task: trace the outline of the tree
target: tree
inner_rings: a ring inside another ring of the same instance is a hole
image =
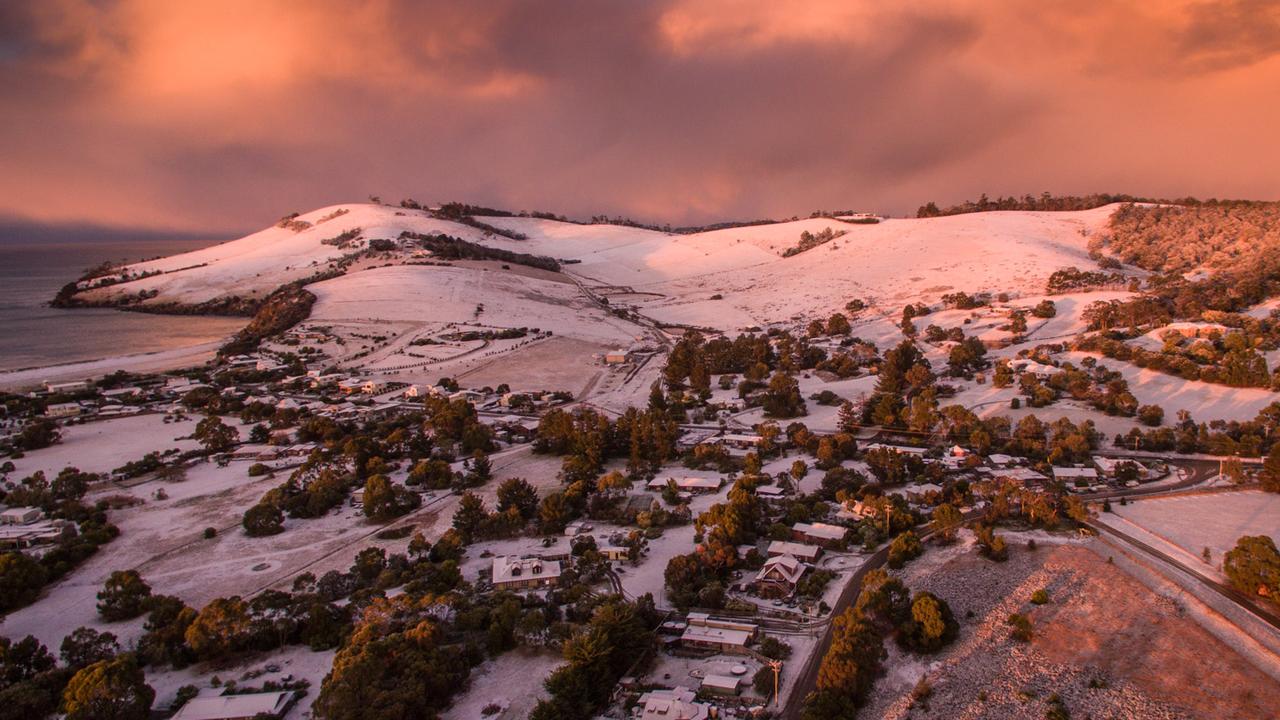
[[[61,644],[60,653],[63,662],[69,667],[77,670],[100,661],[108,660],[119,654],[120,650],[117,637],[111,632],[101,632],[85,627],[80,627],[64,638]]]
[[[45,448],[61,440],[61,434],[56,423],[46,419],[38,419],[26,425],[15,439],[16,446],[22,450],[27,451]]]
[[[273,504],[266,502],[259,502],[244,513],[242,520],[242,525],[248,536],[257,537],[277,534],[283,531],[283,513]]]
[[[900,569],[909,561],[923,554],[924,549],[922,544],[913,532],[907,531],[896,536],[890,544],[888,556],[888,564],[890,568]]]
[[[778,418],[790,418],[805,415],[807,411],[796,380],[786,373],[779,371],[772,376],[762,400],[762,404],[766,416]]]
[[[488,516],[483,499],[474,493],[468,491],[462,495],[452,521],[452,527],[459,532],[465,542],[469,543],[480,535]]]
[[[216,598],[203,608],[187,628],[184,637],[186,644],[197,657],[203,660],[219,659],[241,649],[251,632],[251,621],[248,604],[239,595],[226,598]]]
[[[251,428],[249,436],[249,442],[257,444],[264,444],[268,442],[271,436],[269,430],[265,425],[258,423]]]
[[[145,681],[145,676],[131,653],[109,660],[99,661],[77,672],[69,682],[63,696],[66,720],[147,720],[156,693]]]
[[[237,442],[240,436],[236,429],[226,424],[217,415],[209,415],[199,422],[192,436],[210,453],[223,452],[227,450]]]
[[[146,611],[148,601],[151,595],[151,589],[136,570],[113,571],[98,594],[97,608],[100,615],[108,622],[122,621],[137,617]]]
[[[1241,537],[1234,548],[1225,554],[1223,562],[1223,569],[1233,585],[1242,592],[1253,597],[1261,597],[1273,605],[1280,606],[1280,555],[1274,541],[1267,535]]]
[[[946,602],[927,592],[919,592],[913,598],[911,608],[911,617],[898,628],[898,640],[901,645],[917,652],[929,653],[935,652],[953,640],[958,634],[959,626]]]
[[[806,720],[822,718],[853,718],[859,705],[864,702],[887,654],[880,635],[864,617],[851,609],[847,610],[833,621],[832,643],[819,667],[816,692],[807,698],[802,717]]]
[[[1271,492],[1280,492],[1280,442],[1273,444],[1271,449],[1264,461],[1259,477],[1263,490]]]
[[[949,503],[942,503],[935,508],[932,517],[932,523],[937,540],[945,545],[954,541],[959,527],[963,521],[963,516],[955,506]]]
[[[846,335],[850,333],[851,329],[850,323],[844,314],[838,312],[831,315],[826,324],[826,335]]]
[[[375,521],[382,522],[401,516],[420,505],[421,500],[418,495],[400,486],[392,484],[385,475],[376,474],[369,477],[365,484],[363,502],[365,515]]]
[[[497,490],[497,510],[501,513],[513,508],[525,520],[529,520],[537,516],[539,499],[536,491],[531,484],[521,478],[509,478],[501,483]]]
[[[6,612],[27,605],[38,597],[48,578],[48,573],[44,566],[24,553],[13,551],[0,555],[0,612]]]
[[[1153,427],[1159,426],[1163,423],[1164,417],[1164,411],[1162,407],[1158,405],[1150,404],[1152,405],[1143,405],[1138,408],[1137,417],[1142,424]]]
[[[470,463],[466,474],[465,481],[467,487],[476,487],[482,485],[492,478],[491,463],[487,454],[476,450]]]

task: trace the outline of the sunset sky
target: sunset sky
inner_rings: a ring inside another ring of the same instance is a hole
[[[956,202],[980,194],[1124,192],[1149,196],[1280,198],[1280,1],[1193,2],[970,0],[904,2],[675,0],[668,2],[545,1],[399,2],[128,0],[33,0],[0,3],[0,218],[58,225],[66,223],[218,234],[253,230],[288,212],[369,197],[457,200],[581,216],[606,213],[671,224],[789,215],[849,207],[903,215],[925,201]]]

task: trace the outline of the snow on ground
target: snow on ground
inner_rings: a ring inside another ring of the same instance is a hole
[[[301,646],[292,646],[273,651],[270,655],[256,654],[225,664],[197,664],[179,670],[171,668],[147,668],[147,681],[156,692],[154,708],[166,708],[175,698],[178,689],[185,685],[193,685],[199,689],[199,697],[212,697],[222,694],[224,687],[213,687],[211,681],[215,676],[223,683],[234,681],[238,686],[250,688],[261,687],[268,681],[280,682],[285,676],[291,676],[293,681],[308,680],[311,684],[306,694],[293,705],[283,720],[299,720],[310,717],[309,711],[319,694],[321,682],[332,666],[335,650],[315,652]]]
[[[1220,567],[1223,555],[1232,548],[1240,537],[1247,535],[1268,535],[1280,544],[1280,495],[1255,491],[1243,491],[1145,499],[1132,502],[1126,505],[1112,504],[1114,514],[1181,548],[1197,560],[1205,547],[1210,549],[1214,568]]]
[[[636,326],[606,314],[584,298],[574,285],[502,272],[458,267],[416,266],[392,266],[358,272],[311,286],[318,299],[310,319],[314,322],[360,319],[388,322],[468,322],[476,319],[493,326],[538,328],[562,335],[608,344],[627,346],[636,334]]]
[[[461,694],[455,697],[451,707],[441,714],[442,720],[509,720],[526,718],[540,699],[548,697],[542,683],[555,668],[565,662],[560,655],[550,652],[535,652],[525,648],[517,648],[485,662],[472,670],[468,688]],[[484,709],[491,704],[502,708],[497,714],[484,715]]]
[[[60,470],[68,466],[76,467],[85,472],[108,473],[130,461],[140,460],[147,453],[175,448],[185,451],[200,447],[196,441],[187,439],[194,431],[199,418],[165,423],[164,415],[152,413],[61,427],[62,441],[47,448],[29,452],[22,458],[14,460],[15,470],[9,478],[17,480],[42,470],[51,482]],[[228,424],[239,425],[236,420],[228,418]]]
[[[1187,410],[1197,422],[1216,419],[1231,420],[1251,420],[1265,407],[1280,400],[1280,395],[1262,388],[1237,388],[1197,381],[1189,381],[1175,376],[1140,368],[1131,364],[1106,358],[1097,354],[1071,351],[1059,356],[1079,366],[1084,357],[1094,357],[1102,365],[1120,372],[1129,384],[1129,389],[1141,404],[1154,404],[1163,407],[1166,418],[1174,418],[1180,410]]]

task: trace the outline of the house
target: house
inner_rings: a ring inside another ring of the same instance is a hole
[[[597,551],[608,560],[619,561],[628,559],[629,555],[629,548],[624,546],[608,544],[597,547]]]
[[[42,517],[43,513],[39,508],[29,507],[15,507],[3,510],[0,514],[0,525],[28,525],[37,521]]]
[[[802,561],[811,563],[816,562],[823,552],[821,547],[786,541],[771,541],[767,548],[766,555],[771,558],[782,555],[790,555]]]
[[[758,627],[751,623],[716,618],[712,618],[705,613],[689,613],[688,623],[680,639],[682,647],[710,650],[723,653],[746,654],[748,646],[758,634]]]
[[[78,416],[81,412],[81,407],[76,403],[55,403],[47,406],[45,412],[45,417],[52,418],[62,418]]]
[[[987,458],[990,465],[994,467],[1001,468],[1009,467],[1015,464],[1016,458],[1008,455],[997,453],[992,453]]]
[[[767,597],[783,597],[791,595],[808,567],[794,556],[785,554],[771,557],[767,560],[758,572],[752,583],[761,595]]]
[[[1053,467],[1054,480],[1068,484],[1081,486],[1094,484],[1098,479],[1098,472],[1093,468],[1059,467]]]
[[[1122,468],[1128,465],[1132,465],[1137,472],[1136,475],[1139,479],[1147,477],[1147,470],[1140,464],[1132,460],[1121,458],[1112,458],[1099,456],[1094,458],[1094,465],[1105,477],[1114,479]]]
[[[355,394],[363,391],[364,381],[357,379],[349,379],[338,382],[338,389],[344,394]],[[315,382],[319,382],[322,378],[317,378]],[[313,382],[313,387],[316,385]]]
[[[605,354],[604,359],[604,363],[612,365],[625,363],[628,359],[628,354],[626,350],[620,349],[616,349]]]
[[[793,540],[820,545],[824,547],[830,547],[844,541],[847,534],[848,529],[842,526],[819,522],[817,523],[797,523],[791,527]]]
[[[294,691],[282,691],[192,698],[173,716],[172,720],[251,720],[264,717],[275,718],[282,718],[296,697]]]
[[[420,391],[418,386],[412,384],[403,390],[402,396],[406,398],[416,398],[420,396]]]
[[[681,478],[668,478],[674,481],[678,489],[685,492],[698,493],[709,493],[718,491],[722,486],[723,482],[722,478],[679,477]],[[649,490],[660,491],[667,487],[668,479],[664,478],[655,478],[647,483]]]
[[[366,380],[361,386],[361,391],[367,395],[376,395],[386,390],[386,384],[384,381],[376,380]]]
[[[700,685],[700,690],[704,691],[710,694],[729,696],[738,696],[741,683],[741,678],[729,675],[708,674],[703,679]]]
[[[1042,485],[1046,484],[1050,479],[1043,474],[1029,468],[1014,467],[1007,469],[998,471],[993,474],[996,479],[1005,479],[1012,480],[1025,486]]]
[[[564,535],[568,537],[574,537],[590,531],[594,528],[592,525],[582,520],[575,520],[570,522],[565,526]]]
[[[785,489],[780,486],[774,485],[768,485],[755,488],[756,495],[767,502],[776,502],[785,499],[786,495]]]
[[[1061,368],[1055,366],[1047,365],[1038,362],[1027,358],[1019,358],[1009,362],[1010,369],[1017,373],[1029,373],[1042,380],[1047,379],[1062,372]]]
[[[58,383],[44,382],[43,384],[47,392],[52,394],[69,393],[73,393],[83,391],[89,389],[90,385],[89,381],[85,380],[74,381]]]
[[[77,534],[77,528],[74,522],[62,519],[57,519],[21,524],[10,524],[0,525],[0,550],[20,550],[36,546],[52,544],[67,538],[74,538]]]
[[[642,694],[639,700],[638,714],[635,716],[640,720],[708,720],[711,716],[711,706],[696,701],[696,693],[681,686],[668,690],[653,690]]]
[[[512,590],[555,586],[561,574],[560,562],[544,560],[540,558],[517,558],[510,556],[495,556],[492,562],[492,583],[495,588]]]
[[[742,450],[753,450],[758,447],[762,439],[761,435],[753,434],[740,434],[728,433],[715,438],[713,441],[726,447]]]

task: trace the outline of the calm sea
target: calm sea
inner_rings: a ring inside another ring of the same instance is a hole
[[[85,269],[108,260],[138,260],[194,250],[217,242],[197,240],[95,241],[55,241],[27,242],[0,238],[0,371],[96,359],[118,355],[171,349],[217,340],[237,331],[246,321],[238,318],[147,315],[103,309],[56,310],[46,306],[61,286],[79,277]]]

